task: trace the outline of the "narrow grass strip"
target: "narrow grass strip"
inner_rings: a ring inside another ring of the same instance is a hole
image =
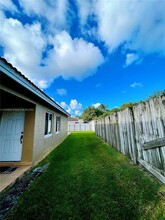
[[[72,134],[38,165],[50,163],[46,172],[40,177],[34,181],[30,188],[22,195],[14,209],[8,214],[7,219],[25,220],[34,219],[44,220],[50,219],[54,220],[58,219],[65,220],[71,219],[80,220],[78,219],[87,220],[113,220],[156,219],[165,220],[165,206],[164,199],[159,192],[164,190],[164,186],[137,166],[132,165],[126,157],[104,143],[93,133],[89,132],[77,132]]]

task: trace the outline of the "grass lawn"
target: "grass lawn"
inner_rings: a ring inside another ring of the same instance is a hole
[[[158,219],[162,220],[165,219],[165,201],[161,195],[160,191],[164,190],[164,186],[137,166],[132,165],[126,157],[104,143],[93,133],[89,132],[77,132],[72,134],[38,165],[44,164],[49,162],[50,164],[45,173],[36,179],[28,189],[27,191],[23,193],[14,209],[8,214],[7,219],[26,220],[30,220],[34,219],[45,220],[49,219],[56,220],[58,219],[63,220],[73,219],[77,220],[81,219],[86,220],[92,219],[93,220],[123,220],[146,219],[151,220]]]

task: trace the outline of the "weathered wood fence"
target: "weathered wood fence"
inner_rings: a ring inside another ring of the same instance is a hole
[[[147,169],[161,181],[165,184],[165,96],[154,98],[148,101],[137,104],[137,105],[107,116],[105,118],[101,119],[95,121],[95,129],[96,135],[100,137],[106,142],[130,158],[135,164],[139,163]]]

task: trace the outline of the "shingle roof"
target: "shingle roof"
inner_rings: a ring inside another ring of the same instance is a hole
[[[54,107],[68,116],[70,116],[70,114],[66,111],[58,104],[53,100],[45,93],[38,87],[32,82],[16,68],[10,63],[5,59],[1,57],[0,58],[0,69],[3,73],[5,71],[2,71],[1,67],[5,68],[3,64],[3,63],[12,70],[13,70],[15,74],[16,74],[26,82],[29,86],[40,94],[42,95],[38,96],[41,98],[41,96],[43,97],[45,101],[46,101]],[[17,82],[19,83],[18,80]],[[35,93],[36,95],[36,92]]]

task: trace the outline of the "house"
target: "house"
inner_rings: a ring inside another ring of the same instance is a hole
[[[14,67],[3,58],[0,58],[0,166],[7,166],[11,164],[18,165],[34,165],[42,159],[60,143],[67,137],[68,131],[68,116],[70,116],[64,109],[55,102]]]
[[[68,124],[72,125],[75,124],[81,124],[85,122],[83,120],[76,117],[68,117]]]

